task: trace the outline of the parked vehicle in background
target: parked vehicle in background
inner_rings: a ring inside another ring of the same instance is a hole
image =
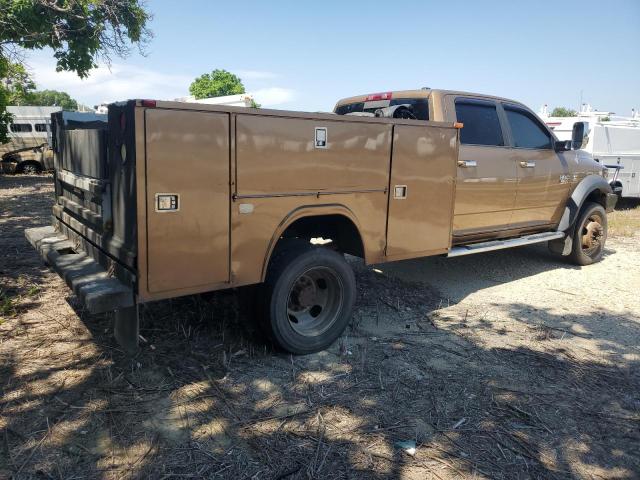
[[[36,106],[8,106],[7,111],[14,116],[12,122],[9,126],[9,142],[0,145],[0,171],[7,173],[36,173],[53,168],[53,153],[49,147],[51,134],[51,113],[61,111],[61,107]]]
[[[542,242],[579,265],[588,265],[601,259],[607,235],[607,213],[618,200],[601,174],[603,168],[593,160],[578,158],[569,141],[561,141],[526,107],[515,101],[478,94],[437,90],[415,90],[358,96],[338,102],[335,114],[298,112],[136,99],[108,106],[108,124],[78,131],[61,121],[55,121],[55,198],[53,226],[26,230],[26,236],[47,263],[65,279],[91,313],[115,311],[115,337],[129,351],[138,347],[138,303],[255,284],[261,294],[254,304],[265,331],[281,348],[294,353],[310,353],[326,348],[341,334],[349,321],[356,296],[355,277],[343,254],[359,256],[368,264],[434,255],[459,256]]]
[[[550,117],[545,107],[540,112],[542,118],[560,140],[570,140],[574,128],[584,129],[585,139],[581,151],[593,157],[594,160],[605,166],[610,166],[608,175],[614,191],[623,197],[629,197],[640,198],[640,115],[633,109],[630,117],[616,116],[613,112],[595,111],[588,105],[584,105],[576,117]]]
[[[180,102],[197,103],[201,104],[218,105],[242,107],[251,107],[255,105],[255,101],[252,94],[241,94],[197,99],[193,96],[181,97],[175,99],[175,101]]]

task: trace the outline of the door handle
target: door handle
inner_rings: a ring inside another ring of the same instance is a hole
[[[473,167],[477,167],[477,162],[472,160],[461,160],[457,163],[459,167],[466,168]]]
[[[521,167],[524,168],[534,168],[535,166],[535,162],[531,162],[521,161],[520,164]]]

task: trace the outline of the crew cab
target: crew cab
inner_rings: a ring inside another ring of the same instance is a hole
[[[523,104],[498,97],[438,90],[414,90],[357,96],[339,101],[333,113],[309,113],[136,99],[109,105],[107,123],[92,130],[62,121],[54,122],[56,196],[52,226],[26,230],[26,236],[50,266],[62,276],[90,312],[115,311],[115,337],[127,351],[135,351],[138,338],[138,304],[202,292],[253,285],[260,289],[258,316],[266,332],[279,347],[296,354],[322,350],[338,338],[349,322],[355,299],[355,277],[343,254],[359,256],[368,264],[434,255],[455,256],[547,241],[552,250],[583,266],[601,259],[607,232],[606,212],[612,210],[616,200],[597,163],[576,158],[570,142],[562,142]]]

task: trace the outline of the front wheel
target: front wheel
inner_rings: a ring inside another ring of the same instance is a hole
[[[607,217],[604,208],[599,204],[592,202],[585,204],[575,226],[573,234],[572,250],[570,256],[571,261],[576,264],[583,266],[592,264],[601,260],[607,236]]]
[[[297,354],[307,354],[325,349],[337,339],[349,323],[356,295],[356,290],[354,273],[341,254],[331,250],[302,243],[279,251],[271,262],[265,283],[264,325],[274,341],[284,350]]]

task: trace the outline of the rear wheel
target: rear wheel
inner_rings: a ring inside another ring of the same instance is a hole
[[[270,265],[265,284],[264,326],[274,341],[283,349],[296,354],[312,353],[325,349],[339,337],[349,322],[355,299],[355,278],[352,270],[341,254],[321,247],[314,247],[304,242],[300,244],[290,245],[276,253]]]
[[[569,258],[575,263],[582,266],[591,264],[601,260],[607,236],[607,219],[605,210],[601,205],[593,202],[590,202],[585,204],[579,217],[576,223],[573,235],[572,250]]]
[[[30,161],[28,161],[18,165],[17,170],[19,173],[28,174],[36,174],[40,173],[42,169],[40,165],[36,162]]]

